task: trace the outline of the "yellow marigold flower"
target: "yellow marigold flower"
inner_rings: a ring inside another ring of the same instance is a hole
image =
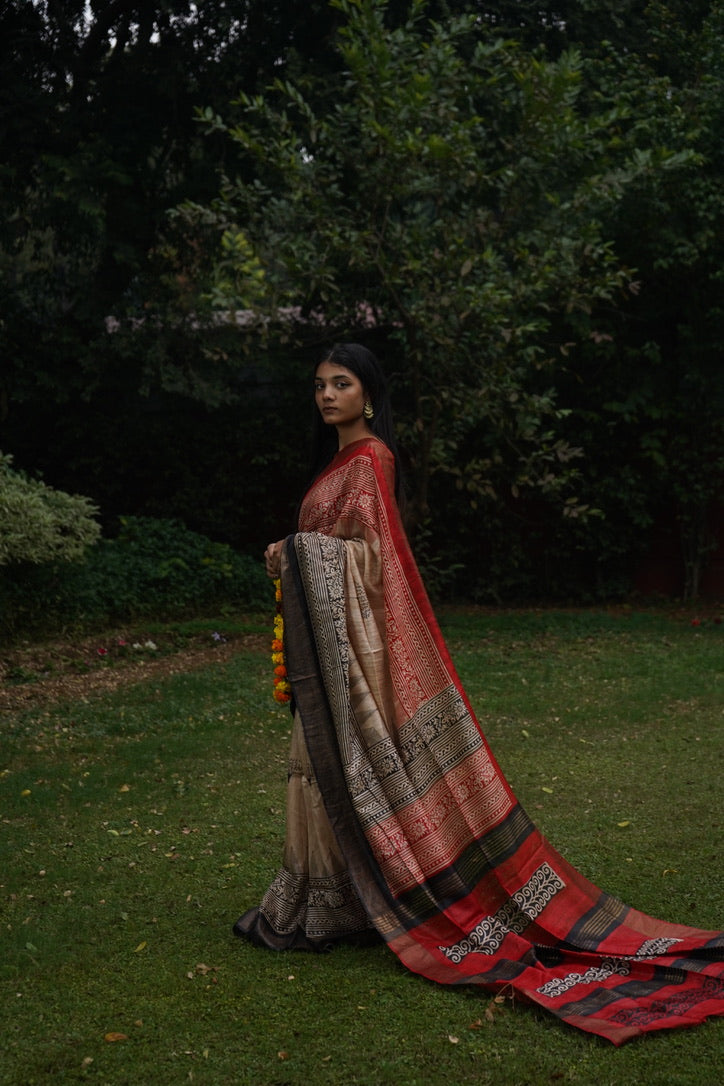
[[[283,641],[284,623],[281,611],[281,582],[278,578],[274,583],[275,589],[276,611],[273,624],[274,636],[271,645],[272,651],[271,658],[274,665],[274,685],[273,698],[280,703],[291,701],[291,685],[287,678],[287,670],[284,663]]]

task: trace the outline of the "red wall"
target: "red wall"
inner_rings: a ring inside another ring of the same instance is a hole
[[[657,522],[652,531],[649,552],[638,568],[634,581],[634,590],[642,594],[681,598],[684,591],[684,572],[679,530],[675,516],[671,514]],[[717,547],[707,555],[700,579],[699,596],[703,599],[724,599],[724,505],[713,510],[710,516],[710,525]]]

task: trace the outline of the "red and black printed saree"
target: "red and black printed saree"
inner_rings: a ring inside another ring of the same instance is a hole
[[[238,920],[235,932],[271,947],[325,948],[340,939],[382,938],[409,969],[442,984],[470,983],[510,991],[545,1008],[571,1024],[619,1043],[646,1031],[694,1024],[724,1011],[724,935],[661,922],[628,907],[591,884],[552,848],[521,808],[490,751],[450,659],[408,545],[393,496],[391,454],[379,440],[370,437],[342,449],[303,499],[298,533],[287,539],[282,567],[286,659],[296,707],[290,761],[286,839],[283,866],[258,907]]]

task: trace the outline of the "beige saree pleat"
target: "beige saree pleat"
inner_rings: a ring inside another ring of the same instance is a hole
[[[300,719],[297,712],[293,723],[287,792],[286,832],[282,867],[261,901],[260,912],[274,931],[293,940],[295,946],[305,942],[321,948],[345,937],[366,930],[369,925],[364,909],[354,889],[330,824],[307,751]]]
[[[324,806],[306,744],[299,712],[294,715],[289,760],[286,805],[286,827],[282,866],[261,901],[256,918],[247,914],[237,924],[238,933],[254,936],[244,925],[257,924],[259,941],[282,948],[289,947],[323,949],[343,939],[355,941],[376,935],[353,885]],[[346,542],[345,586],[349,643],[349,672],[352,718],[364,735],[363,744],[374,744],[385,738],[384,715],[393,713],[393,700],[385,642],[384,610],[378,549],[359,540]],[[354,748],[362,735],[346,737]]]

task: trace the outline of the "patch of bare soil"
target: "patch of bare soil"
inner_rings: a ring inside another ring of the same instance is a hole
[[[56,642],[13,649],[0,657],[0,711],[15,711],[68,699],[83,699],[154,678],[162,678],[187,671],[200,669],[214,662],[223,662],[242,652],[268,649],[268,638],[257,633],[220,638],[210,643],[210,635],[194,637],[181,645],[159,637],[130,642],[118,635],[72,642]]]

